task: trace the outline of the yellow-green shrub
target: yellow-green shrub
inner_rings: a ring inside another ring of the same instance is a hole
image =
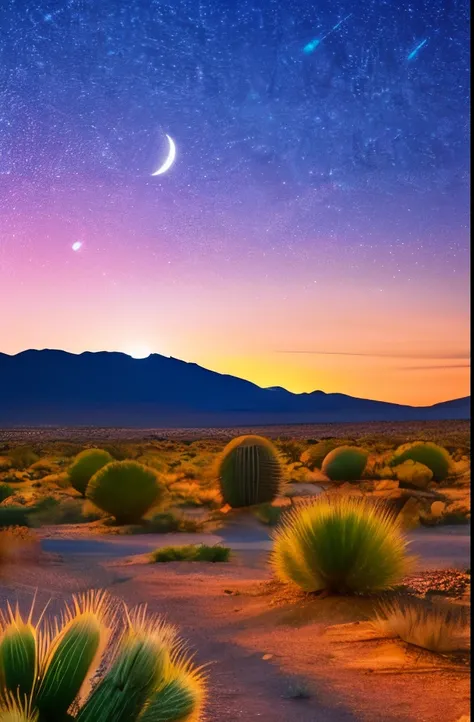
[[[164,488],[158,480],[157,471],[134,461],[116,461],[108,464],[102,468],[93,476],[88,485],[86,495],[99,508],[114,517],[119,524],[135,523],[140,521],[146,512],[155,504],[159,502],[164,493]]]
[[[281,525],[275,533],[271,560],[276,577],[283,582],[295,584],[305,591],[312,592],[325,590],[340,593],[372,592],[389,588],[400,582],[410,569],[412,560],[407,556],[408,543],[394,514],[380,504],[363,497],[334,494],[320,496],[314,501],[299,505],[284,516]]]

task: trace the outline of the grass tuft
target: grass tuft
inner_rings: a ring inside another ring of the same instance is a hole
[[[407,555],[408,543],[396,518],[386,507],[367,498],[335,494],[319,496],[316,500],[302,504],[287,513],[274,535],[274,545],[272,553],[272,565],[278,580],[295,584],[307,592],[327,591],[334,593],[369,593],[391,588],[402,580],[411,570],[412,559]]]
[[[372,623],[375,629],[382,634],[391,637],[397,637],[408,643],[433,652],[442,653],[462,650],[469,647],[469,615],[465,607],[446,604],[436,603],[415,597],[400,597],[394,600],[381,602]]]
[[[202,545],[167,546],[156,550],[151,554],[152,562],[198,561],[199,562],[228,562],[231,550],[227,547],[217,546]]]

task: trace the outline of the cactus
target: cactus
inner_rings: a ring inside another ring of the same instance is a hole
[[[423,464],[431,470],[433,474],[433,480],[438,482],[444,481],[452,469],[452,460],[447,450],[442,447],[430,442],[415,442],[415,443],[404,445],[397,449],[390,463],[391,466],[397,466],[408,460]]]
[[[87,488],[87,496],[95,505],[115,518],[118,524],[122,524],[139,522],[152,505],[160,500],[163,493],[163,487],[158,483],[157,471],[134,461],[115,461],[102,468],[92,477]]]
[[[79,453],[75,458],[68,472],[71,484],[84,498],[88,484],[90,480],[97,471],[107,464],[113,461],[113,457],[105,450],[95,448],[93,449],[87,449]]]
[[[356,481],[360,479],[367,463],[368,453],[361,448],[348,446],[341,446],[330,452],[325,458],[322,466],[322,470],[328,477],[331,481]]]
[[[225,502],[234,508],[250,506],[272,501],[281,490],[283,481],[283,473],[277,450],[269,440],[259,436],[250,435],[236,438],[225,447],[219,461],[218,472],[222,496]]]
[[[65,722],[69,720],[79,722],[113,722],[196,722],[200,721],[205,695],[205,683],[202,670],[194,667],[176,634],[176,630],[157,617],[148,617],[145,606],[130,611],[125,607],[125,624],[120,632],[118,625],[111,624],[113,606],[109,597],[103,592],[90,592],[74,599],[73,603],[54,624],[46,624],[43,614],[37,626],[32,625],[31,614],[25,620],[17,609],[13,612],[10,607],[0,620],[0,722]],[[82,700],[81,691],[99,662],[101,670],[110,655],[111,660],[100,681],[86,700]],[[118,639],[112,648],[107,646],[112,630]]]

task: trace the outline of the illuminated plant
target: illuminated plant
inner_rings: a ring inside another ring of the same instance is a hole
[[[310,469],[320,469],[325,458],[331,451],[337,447],[337,442],[330,440],[323,440],[311,446],[301,454],[300,461]]]
[[[397,466],[408,460],[423,464],[432,471],[434,480],[439,482],[445,480],[450,473],[452,468],[452,461],[450,456],[446,449],[430,442],[417,442],[401,446],[395,453],[390,463],[391,466]]]
[[[100,469],[107,464],[113,461],[113,457],[105,450],[93,448],[95,449],[87,449],[78,454],[70,467],[68,472],[71,485],[81,494],[85,497],[88,484],[93,475]]]
[[[124,609],[124,625],[111,625],[113,608],[109,597],[103,592],[89,592],[75,599],[51,625],[46,622],[43,614],[38,624],[33,624],[31,612],[27,618],[10,608],[0,621],[0,722],[62,722],[68,720],[84,722],[175,722],[196,722],[200,721],[205,694],[205,684],[201,670],[194,667],[174,629],[157,617],[147,617],[145,606],[132,610]],[[102,668],[107,666],[101,679],[85,701],[83,691],[98,667]],[[108,644],[113,637],[114,645]]]
[[[433,651],[441,653],[466,649],[469,645],[469,614],[465,607],[436,603],[427,600],[407,596],[388,601],[381,602],[376,612],[376,617],[372,624],[377,631],[389,637],[398,637],[407,643]]]
[[[368,454],[365,450],[357,447],[345,446],[341,446],[330,451],[324,459],[322,466],[322,471],[333,481],[354,481],[359,480],[367,464]]]
[[[283,474],[282,467],[277,450],[270,441],[262,437],[254,435],[236,437],[225,448],[219,460],[218,470],[221,492],[224,502],[234,508],[250,506],[266,502],[270,502],[281,492],[283,481]]]
[[[316,501],[299,505],[288,513],[275,533],[271,561],[275,574],[280,581],[295,584],[307,592],[327,591],[338,593],[366,593],[386,589],[398,583],[410,571],[412,559],[407,556],[407,542],[395,517],[387,508],[366,498],[335,494],[319,496]]]
[[[410,484],[413,486],[424,488],[428,485],[433,478],[433,471],[425,465],[411,460],[407,460],[395,467],[395,473],[397,478],[401,484]]]
[[[87,488],[87,497],[98,507],[114,517],[119,524],[135,523],[140,521],[145,513],[156,503],[160,500],[163,494],[163,486],[159,483],[156,471],[135,461],[116,461],[106,465],[92,477]]]

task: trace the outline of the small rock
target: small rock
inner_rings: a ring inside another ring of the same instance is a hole
[[[391,491],[399,488],[399,480],[392,480],[389,479],[385,480],[375,481],[375,491]]]
[[[444,502],[440,501],[434,501],[431,505],[430,509],[432,516],[438,518],[442,516],[446,508],[446,504]]]
[[[267,660],[271,659],[274,656],[271,654],[266,654],[261,658],[266,661]]]

